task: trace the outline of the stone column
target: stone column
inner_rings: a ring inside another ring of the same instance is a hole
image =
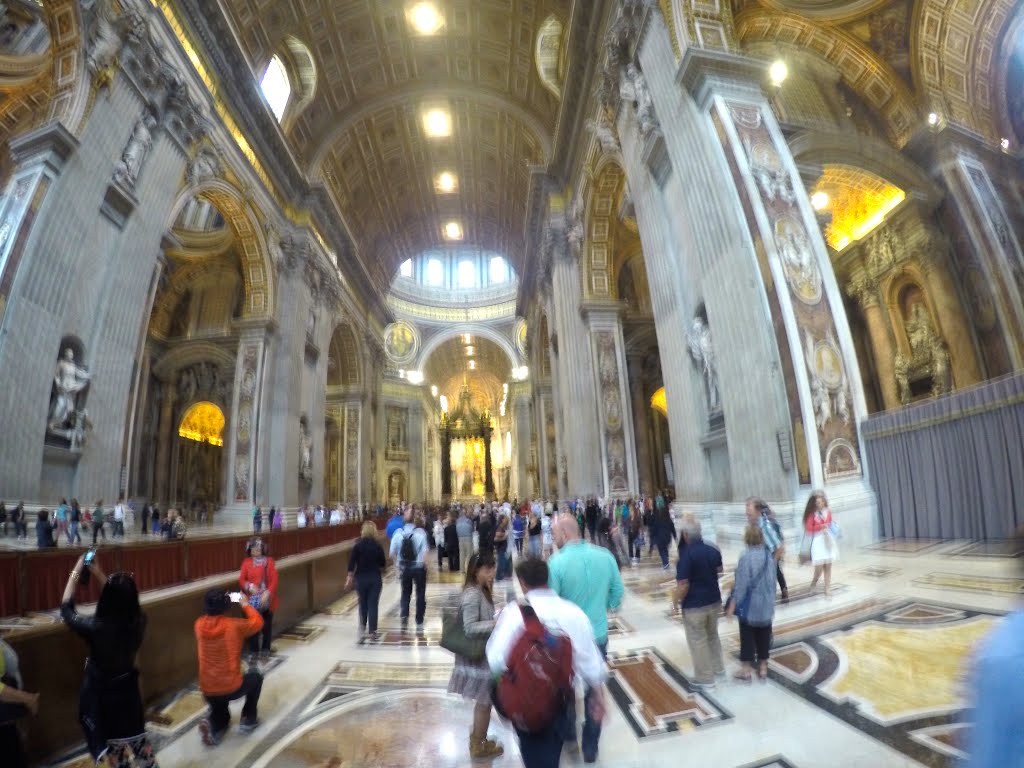
[[[882,311],[877,281],[869,280],[865,275],[856,275],[847,290],[862,308],[871,343],[875,365],[883,399],[883,408],[887,410],[901,406],[895,377],[894,360],[896,351],[891,331],[891,327]]]
[[[634,429],[639,487],[641,493],[652,494],[655,489],[650,445],[651,437],[651,423],[649,412],[651,407],[645,395],[645,383],[643,377],[643,364],[641,356],[631,356],[627,362]]]
[[[974,297],[981,304],[992,302],[1012,369],[1024,369],[1024,252],[1006,214],[1004,207],[985,166],[968,147],[953,145],[940,152],[937,161],[941,164],[943,179],[950,190],[953,204],[958,211],[965,225],[970,252],[962,255],[964,278],[973,268],[981,271],[988,295]],[[971,289],[973,280],[966,279],[967,287]]]
[[[172,451],[172,444],[176,430],[175,415],[176,392],[173,382],[164,382],[159,425],[159,441],[157,446],[156,467],[156,498],[166,504],[170,499],[169,488],[170,463]]]
[[[945,241],[936,234],[932,242],[932,246],[921,253],[919,259],[935,310],[940,334],[948,346],[952,362],[952,370],[955,388],[968,387],[981,381],[982,377],[968,321],[950,274],[944,254],[946,250]]]
[[[732,55],[690,52],[679,76],[707,117],[724,157],[722,167],[728,167],[741,212],[754,248],[744,243],[740,249],[748,250],[751,267],[761,271],[764,304],[775,336],[789,408],[792,437],[801,482],[819,486],[828,482],[862,477],[858,420],[867,414],[856,354],[835,275],[810,201],[784,137],[759,84],[763,76],[763,63]],[[736,442],[740,435],[730,432],[729,451],[734,471],[742,467]],[[722,359],[722,382],[730,364],[742,359],[740,349]],[[729,386],[722,383],[727,430],[734,419],[729,410]],[[719,328],[709,301],[708,311],[713,331]],[[747,426],[756,424],[757,414],[749,413]],[[770,442],[765,441],[757,447],[762,454]],[[737,372],[727,378],[737,381],[743,376]]]
[[[599,442],[602,462],[601,485],[596,489],[602,498],[609,499],[638,494],[635,440],[627,379],[625,353],[620,314],[621,309],[617,302],[588,302],[583,308],[590,332],[595,391],[600,430]]]
[[[512,494],[522,500],[527,498],[531,495],[531,491],[527,468],[529,464],[529,455],[532,439],[530,419],[530,404],[528,388],[522,384],[514,384],[511,389],[512,405],[513,437],[513,451],[511,480]]]
[[[549,234],[552,246],[552,298],[554,306],[553,317],[557,331],[560,378],[558,382],[559,403],[563,416],[565,434],[560,436],[560,449],[565,457],[566,487],[559,490],[573,497],[597,492],[602,487],[601,472],[602,463],[599,450],[598,413],[589,333],[580,315],[580,273],[576,255],[570,247],[563,229],[556,225]]]

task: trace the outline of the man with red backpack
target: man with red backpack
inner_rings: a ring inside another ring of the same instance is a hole
[[[548,565],[542,559],[527,558],[517,563],[516,574],[525,597],[523,602],[506,607],[501,613],[486,645],[486,656],[491,670],[500,676],[494,692],[495,707],[500,714],[511,721],[516,731],[525,768],[558,768],[565,737],[574,731],[575,723],[568,720],[568,703],[575,698],[574,681],[578,676],[591,690],[590,709],[595,723],[602,721],[605,709],[603,685],[607,677],[605,662],[596,644],[590,621],[578,606],[557,596],[548,586]]]

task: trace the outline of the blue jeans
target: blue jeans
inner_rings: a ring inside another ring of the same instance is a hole
[[[588,684],[585,688],[584,703],[584,721],[581,736],[581,750],[585,757],[597,754],[599,741],[601,733],[601,723],[592,719],[591,706],[593,690]],[[569,713],[569,724],[571,728],[567,729],[566,741],[575,741],[575,699],[570,702]],[[604,641],[596,643],[603,659],[607,658],[607,637]]]
[[[527,733],[516,729],[524,768],[558,768],[564,743],[568,734],[574,732],[574,720],[570,719],[572,710],[567,709],[560,721],[556,720],[546,729],[538,733]]]

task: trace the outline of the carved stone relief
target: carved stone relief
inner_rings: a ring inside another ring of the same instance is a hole
[[[629,488],[625,438],[623,423],[623,409],[619,366],[615,342],[615,334],[611,331],[596,331],[595,336],[598,374],[605,446],[606,466],[610,493],[627,493]]]
[[[257,384],[259,348],[257,344],[246,344],[242,357],[241,378],[239,386],[238,415],[236,430],[235,471],[235,501],[244,501],[250,499],[250,475],[252,428],[252,419]]]
[[[179,402],[186,406],[197,400],[208,400],[223,407],[230,403],[232,379],[215,363],[201,362],[193,365],[180,369],[177,375],[177,389]]]

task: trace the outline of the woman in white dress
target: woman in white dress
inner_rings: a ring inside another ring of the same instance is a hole
[[[815,491],[811,495],[807,503],[803,517],[803,523],[805,540],[809,540],[810,562],[815,566],[810,588],[813,592],[820,576],[824,573],[824,592],[827,598],[831,596],[831,586],[832,564],[839,556],[838,546],[833,532],[834,520],[826,498],[823,492]]]

